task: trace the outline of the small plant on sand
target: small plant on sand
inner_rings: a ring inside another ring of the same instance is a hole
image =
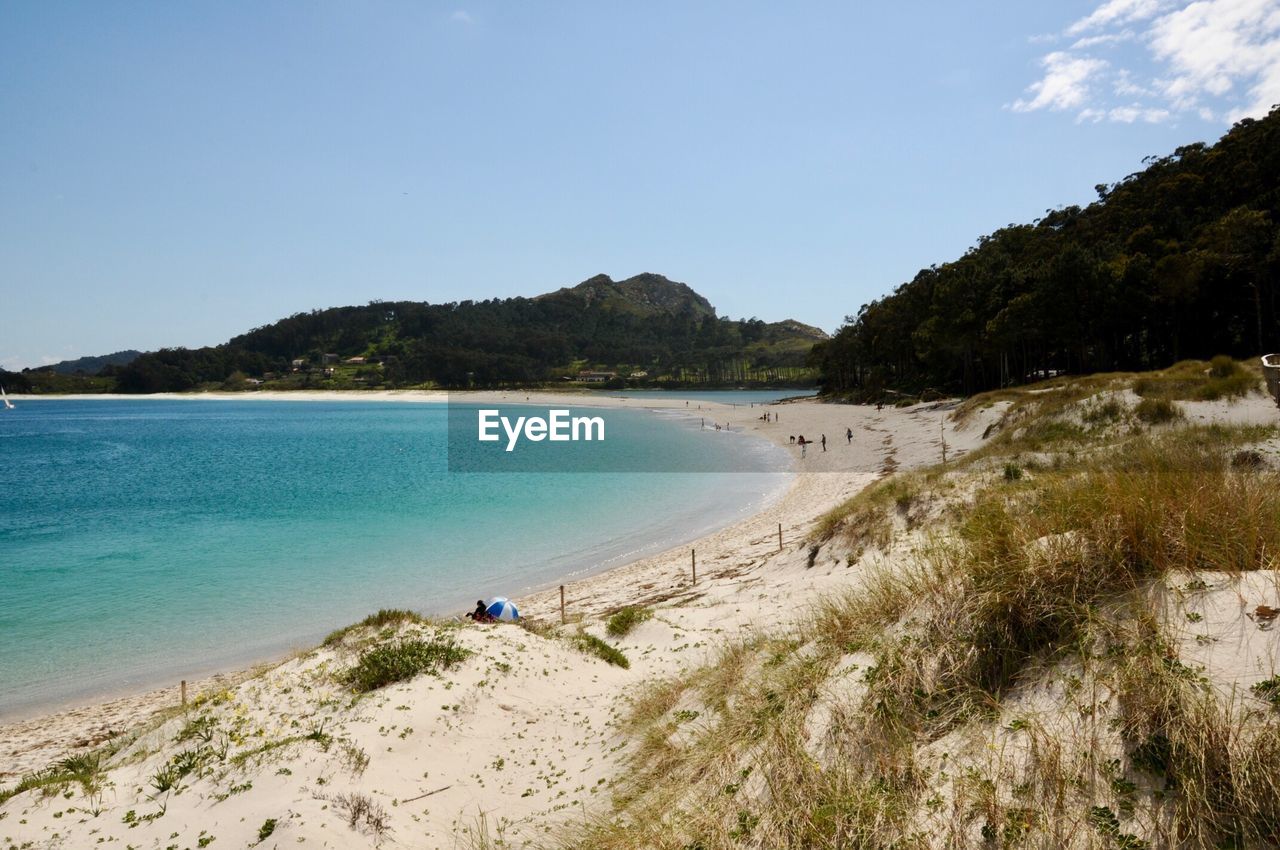
[[[382,609],[377,612],[368,616],[361,621],[333,631],[323,640],[323,646],[332,647],[342,644],[346,636],[353,631],[366,628],[375,628],[392,625],[408,624],[414,624],[426,622],[422,616],[412,611],[401,609]]]
[[[46,796],[63,792],[69,785],[78,784],[86,796],[92,797],[101,791],[104,766],[104,758],[102,752],[90,752],[62,759],[43,770],[26,775],[12,788],[0,790],[0,804],[17,795],[29,790],[41,790]]]
[[[626,606],[609,617],[606,627],[606,631],[610,636],[619,638],[627,635],[638,625],[652,618],[652,612],[649,608],[634,606]]]
[[[1180,407],[1168,399],[1160,398],[1143,398],[1134,409],[1135,415],[1142,421],[1150,425],[1165,424],[1181,419],[1184,415]]]
[[[342,681],[358,693],[373,691],[393,683],[408,680],[424,674],[434,675],[457,665],[470,654],[466,649],[456,644],[452,637],[441,630],[428,640],[410,639],[377,646],[362,653],[354,666],[341,675]]]
[[[272,818],[268,818],[263,822],[258,831],[258,844],[262,843],[274,833],[277,823],[276,819]]]
[[[1092,426],[1099,427],[1111,424],[1119,421],[1125,416],[1126,408],[1122,402],[1115,398],[1107,398],[1085,406],[1080,416],[1084,422]]]
[[[203,714],[190,721],[181,729],[175,739],[176,742],[184,742],[193,739],[197,739],[207,744],[212,742],[216,731],[217,721],[209,714]]]
[[[558,626],[550,622],[523,616],[517,621],[517,625],[524,630],[530,633],[546,639],[552,639],[556,637],[558,632]]]
[[[365,794],[353,792],[345,794],[339,794],[329,798],[338,810],[343,813],[350,828],[354,830],[367,830],[378,840],[390,830],[388,817],[384,809]]]
[[[1280,709],[1280,675],[1278,675],[1262,681],[1252,686],[1251,690],[1258,698],[1266,701],[1278,709]]]
[[[571,640],[579,650],[587,654],[595,656],[608,663],[629,670],[630,664],[625,654],[601,639],[582,630],[574,635]]]
[[[366,751],[351,741],[343,740],[339,751],[343,762],[353,776],[361,776],[368,766],[370,758]]]

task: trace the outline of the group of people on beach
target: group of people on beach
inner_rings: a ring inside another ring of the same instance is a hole
[[[789,437],[789,443],[793,445],[799,445],[802,457],[806,457],[807,446],[815,441],[808,440],[802,435],[797,436],[793,435]],[[823,433],[819,441],[823,452],[827,452],[827,439]],[[851,428],[847,426],[846,431],[847,443],[851,445],[852,441],[853,432]]]
[[[820,441],[814,441],[808,440],[802,435],[789,437],[789,443],[795,445],[799,445],[802,457],[806,457],[807,446],[815,442],[819,442],[824,453],[827,450],[826,445],[826,438],[824,433],[820,438]]]

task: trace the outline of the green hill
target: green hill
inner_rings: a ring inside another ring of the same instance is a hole
[[[647,385],[813,384],[814,372],[804,364],[813,344],[828,337],[822,330],[791,321],[768,323],[755,319],[732,320],[718,317],[713,306],[690,287],[655,274],[642,274],[619,282],[601,274],[574,286],[535,297],[434,304],[423,302],[381,302],[300,313],[240,335],[221,346],[199,349],[171,349],[142,355],[118,372],[117,391],[132,393],[187,390],[213,385],[237,388],[266,385],[280,388],[402,386],[477,387],[571,382],[588,377],[593,383]]]
[[[70,360],[66,360],[44,367],[59,374],[68,375],[75,375],[79,373],[86,375],[95,375],[108,366],[126,366],[143,353],[137,350],[123,350],[100,356],[86,356]]]
[[[1032,224],[1011,225],[984,237],[959,260],[924,269],[887,296],[864,306],[854,319],[814,353],[827,392],[871,399],[890,389],[916,394],[928,388],[966,394],[1057,374],[1161,368],[1180,360],[1226,354],[1242,357],[1280,348],[1280,306],[1277,302],[1277,279],[1280,275],[1280,110],[1263,119],[1242,121],[1214,145],[1190,144],[1167,156],[1147,158],[1145,169],[1113,185],[1097,185],[1097,202],[1054,210]]]

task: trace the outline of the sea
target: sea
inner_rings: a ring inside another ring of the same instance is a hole
[[[136,692],[268,660],[317,643],[327,632],[387,606],[447,616],[471,608],[477,598],[510,597],[588,576],[696,538],[766,508],[782,494],[791,479],[786,454],[760,439],[710,429],[696,414],[699,402],[759,404],[797,393],[726,392],[691,396],[690,413],[649,411],[636,393],[637,408],[609,411],[610,433],[626,436],[591,448],[626,456],[616,469],[596,455],[579,469],[572,453],[561,466],[511,472],[459,470],[451,460],[448,404],[392,401],[274,401],[183,398],[23,399],[12,411],[0,411],[0,720],[17,719],[85,701]]]

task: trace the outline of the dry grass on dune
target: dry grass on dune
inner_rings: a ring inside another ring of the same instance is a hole
[[[1231,463],[1241,446],[1267,440],[1275,429],[1199,427],[1150,434],[1104,410],[1096,419],[1112,428],[1086,441],[1048,440],[1055,463],[1028,460],[1025,440],[1012,438],[964,465],[886,480],[820,520],[813,539],[821,545],[893,552],[891,559],[873,559],[862,584],[844,598],[828,600],[792,632],[736,642],[715,663],[653,686],[636,699],[628,730],[635,744],[628,773],[615,785],[616,809],[562,833],[559,844],[579,848],[822,848],[1005,847],[1192,848],[1276,846],[1280,832],[1280,712],[1253,696],[1226,702],[1182,661],[1149,602],[1152,588],[1174,576],[1212,571],[1228,575],[1280,568],[1280,476],[1264,463]],[[916,530],[911,554],[898,542],[912,527],[903,517],[923,501],[946,502],[929,534]],[[1085,423],[1099,402],[1085,396],[1051,410]],[[1020,714],[1041,693],[1051,694],[1047,712]],[[1051,428],[1053,420],[1032,416],[1019,427]]]

